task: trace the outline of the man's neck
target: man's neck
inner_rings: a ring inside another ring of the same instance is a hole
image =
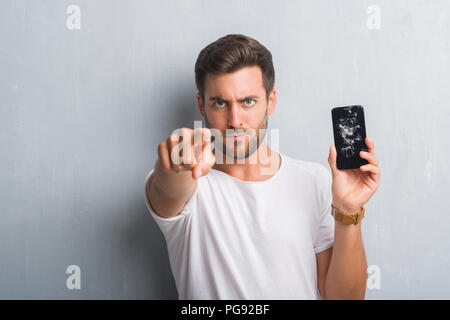
[[[230,175],[240,180],[247,181],[263,181],[268,179],[274,175],[279,170],[281,163],[281,157],[279,153],[271,150],[266,143],[262,143],[255,152],[258,155],[253,154],[253,162],[249,157],[245,159],[245,163],[238,163],[237,159],[227,160],[233,163],[228,163],[221,151],[217,150],[215,152],[216,158],[216,164],[213,167],[213,169],[221,171]],[[219,157],[223,159],[222,163],[217,163]]]

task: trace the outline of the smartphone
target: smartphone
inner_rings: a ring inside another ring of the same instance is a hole
[[[364,108],[360,105],[355,105],[351,106],[335,107],[331,110],[332,117],[334,140],[337,153],[337,168],[341,170],[348,169],[359,169],[359,167],[368,163],[368,161],[360,157],[360,151],[363,150],[367,152],[368,148],[365,142],[366,135],[366,131],[364,113]]]

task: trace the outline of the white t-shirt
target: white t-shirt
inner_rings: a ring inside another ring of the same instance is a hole
[[[331,214],[331,174],[323,165],[309,161],[297,160],[281,154],[281,168],[269,179],[262,181],[243,181],[221,171],[213,169],[206,175],[200,178],[195,193],[178,215],[170,218],[163,218],[154,212],[145,196],[148,209],[164,235],[167,245],[171,269],[174,277],[180,300],[195,299],[320,299],[317,282],[316,254],[333,246],[334,238],[334,220]],[[146,183],[152,173],[153,168],[145,179]]]

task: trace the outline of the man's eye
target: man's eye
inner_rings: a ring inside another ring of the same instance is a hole
[[[224,101],[216,101],[216,103],[215,103],[217,107],[221,108],[225,106]],[[222,105],[218,105],[222,103],[223,103]]]
[[[245,100],[245,105],[248,106],[252,106],[255,102],[256,101],[252,99],[249,99]],[[249,102],[251,103],[246,103]]]

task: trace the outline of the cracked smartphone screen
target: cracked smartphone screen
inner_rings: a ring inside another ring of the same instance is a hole
[[[365,143],[366,132],[363,107],[359,105],[355,105],[353,106],[336,107],[331,110],[333,124],[334,140],[337,153],[337,168],[341,170],[344,169],[359,169],[359,167],[368,163],[368,161],[359,157],[360,150],[369,151]]]

